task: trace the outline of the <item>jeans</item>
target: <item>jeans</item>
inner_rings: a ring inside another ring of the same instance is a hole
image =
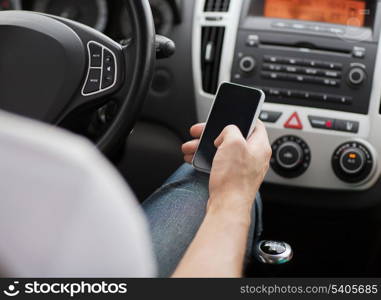
[[[197,171],[187,164],[183,164],[163,185],[142,204],[149,221],[154,249],[158,264],[159,277],[169,277],[175,270],[180,261],[196,234],[206,214],[206,208],[209,196],[208,187],[209,179],[209,175]],[[254,257],[253,248],[255,242],[261,234],[262,230],[262,202],[258,194],[252,213],[252,222],[248,240],[246,260],[246,264]]]

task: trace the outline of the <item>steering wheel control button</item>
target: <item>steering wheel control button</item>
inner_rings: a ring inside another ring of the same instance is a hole
[[[332,158],[332,166],[334,171],[338,178],[339,178],[345,182],[352,183],[360,183],[366,180],[370,175],[373,169],[374,163],[370,150],[364,145],[358,142],[348,142],[338,147],[335,152]]]
[[[103,70],[102,89],[105,89],[113,85],[115,77],[115,73],[116,67],[115,60],[111,52],[105,49],[104,52]]]
[[[282,112],[266,111],[262,111],[259,117],[261,121],[269,123],[276,123],[278,121],[282,114]]]
[[[89,94],[98,92],[100,90],[101,76],[101,69],[99,69],[91,68],[89,72],[85,87],[84,87],[83,91],[85,94]]]
[[[290,245],[284,242],[276,241],[262,241],[257,244],[256,249],[256,255],[259,260],[263,263],[276,265],[283,264],[288,262],[292,259],[293,255],[292,249]]]
[[[310,164],[311,158],[311,154],[310,149],[306,143],[301,139],[295,136],[284,136],[275,141],[272,146],[273,153],[273,157],[271,159],[271,166],[275,173],[283,177],[288,178],[295,178],[301,176],[308,168]]]
[[[352,85],[356,85],[356,86],[361,84],[365,81],[366,77],[366,73],[364,69],[359,67],[355,67],[350,70],[348,76],[348,80]]]
[[[299,116],[297,112],[294,112],[286,122],[285,121],[284,127],[290,129],[294,129],[301,130],[303,129],[303,125]]]
[[[92,43],[90,45],[89,43],[90,59],[90,64],[92,68],[101,68],[102,66],[102,47],[96,44]]]
[[[85,84],[82,91],[82,96],[89,96],[100,93],[112,88],[116,84],[117,78],[117,70],[116,57],[114,53],[109,49],[105,46],[95,41],[88,42],[89,67],[88,72]]]

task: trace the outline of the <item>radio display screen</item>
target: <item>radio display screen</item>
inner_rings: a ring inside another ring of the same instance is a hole
[[[292,19],[296,20],[320,22],[338,24],[350,26],[364,27],[367,13],[367,4],[365,0],[264,0],[264,4],[263,13],[264,17],[273,18]]]

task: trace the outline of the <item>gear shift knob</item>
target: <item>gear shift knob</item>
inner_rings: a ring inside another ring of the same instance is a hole
[[[287,263],[291,260],[293,256],[293,252],[291,246],[285,242],[264,240],[259,242],[256,246],[256,253],[257,257],[262,263],[276,265]]]

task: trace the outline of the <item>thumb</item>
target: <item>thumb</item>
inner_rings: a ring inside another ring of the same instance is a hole
[[[227,141],[237,139],[241,140],[242,138],[244,141],[244,137],[243,137],[241,132],[237,126],[233,125],[230,125],[226,127],[225,128],[222,132],[217,138],[214,143],[217,148]]]
[[[254,131],[252,135],[248,138],[248,144],[249,148],[254,148],[258,145],[265,145],[269,143],[269,141],[267,131],[265,125],[259,120],[258,120]]]

